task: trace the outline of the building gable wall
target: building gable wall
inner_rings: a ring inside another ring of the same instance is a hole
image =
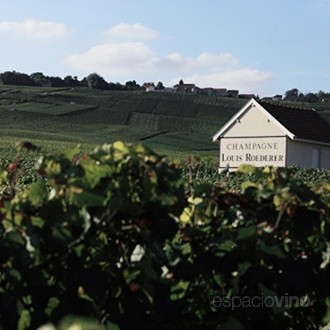
[[[260,104],[253,99],[234,116],[212,137],[213,141],[219,141],[219,170],[227,168],[234,170],[242,164],[250,164],[259,167],[268,165],[280,167],[296,165],[305,168],[317,167],[322,168],[330,168],[330,157],[329,126],[318,118],[316,113],[310,110],[305,110],[268,104]]]
[[[241,117],[237,119],[235,123],[225,132],[224,137],[235,137],[258,136],[262,137],[269,136],[285,136],[285,134],[281,128],[277,125],[275,120],[270,115],[268,116],[256,106],[253,106],[245,112]]]

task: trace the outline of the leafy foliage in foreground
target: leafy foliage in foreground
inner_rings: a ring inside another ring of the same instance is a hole
[[[238,191],[244,181],[255,181],[260,179],[257,173],[253,171],[244,172],[223,170],[218,173],[218,162],[200,160],[194,157],[190,157],[187,161],[181,163],[181,167],[183,178],[187,181],[197,183],[205,183],[225,185],[232,190]],[[309,187],[314,188],[322,185],[322,183],[330,181],[330,169],[308,168],[301,168],[296,166],[289,167],[290,176],[292,179],[301,181]]]
[[[117,142],[112,145],[105,145],[88,154],[77,156],[77,151],[43,156],[38,160],[38,173],[43,179],[37,180],[21,191],[15,191],[13,179],[14,166],[0,173],[1,184],[10,188],[3,191],[0,200],[0,322],[5,329],[33,329],[48,322],[56,324],[68,314],[93,318],[108,328],[133,329],[213,329],[221,325],[231,329],[258,328],[268,329],[272,328],[288,329],[317,328],[330,322],[330,286],[328,281],[330,256],[329,226],[330,184],[324,183],[312,189],[295,177],[292,170],[282,169],[242,167],[239,172],[247,177],[238,190],[231,189],[225,184],[196,183],[191,179],[186,185],[181,168],[141,146],[134,147]]]

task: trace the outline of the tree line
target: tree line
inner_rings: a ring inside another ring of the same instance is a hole
[[[40,72],[36,72],[29,75],[27,74],[15,71],[6,71],[0,74],[0,83],[7,85],[36,86],[39,87],[87,87],[91,89],[122,91],[130,91],[143,90],[144,86],[139,85],[135,80],[128,81],[124,84],[111,82],[106,81],[102,76],[96,73],[92,73],[80,80],[75,76],[68,75],[63,78],[51,76],[47,76]],[[303,102],[311,103],[326,102],[330,101],[330,93],[321,90],[316,93],[309,92],[304,94],[296,88],[294,88],[285,92],[283,99],[284,101]],[[162,82],[160,80],[155,87],[156,90],[162,90],[165,88]],[[183,85],[183,81],[181,78],[179,85]]]
[[[51,76],[47,76],[40,72],[33,73],[29,75],[27,74],[15,71],[6,71],[0,74],[0,82],[5,85],[37,86],[42,87],[87,87],[91,89],[112,90],[129,90],[129,91],[142,89],[143,87],[138,84],[135,80],[128,81],[123,85],[118,82],[107,82],[103,77],[96,73],[92,73],[85,77],[81,80],[78,80],[77,76],[73,76],[69,75],[63,78]],[[158,82],[156,89],[164,89],[162,82]]]
[[[284,98],[282,98],[286,101],[303,102],[311,103],[326,102],[330,101],[330,93],[320,90],[319,92],[315,93],[310,92],[305,94],[300,91],[296,88],[294,88],[285,92]]]

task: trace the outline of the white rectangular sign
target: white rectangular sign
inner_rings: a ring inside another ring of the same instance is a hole
[[[266,137],[264,138],[222,138],[220,141],[220,168],[225,168],[228,166],[231,168],[236,168],[243,164],[249,164],[257,166],[263,166],[267,165],[278,166],[285,166],[285,147],[286,137]]]

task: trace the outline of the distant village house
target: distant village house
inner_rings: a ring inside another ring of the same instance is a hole
[[[142,86],[145,90],[147,92],[151,92],[155,91],[155,86],[153,82],[145,82]]]
[[[184,93],[197,93],[199,89],[195,84],[189,83],[190,84],[183,83],[174,85],[174,90],[175,92]]]
[[[204,94],[210,96],[222,97],[239,98],[243,98],[248,99],[255,98],[255,94],[239,94],[239,90],[229,90],[225,88],[212,88],[214,87],[201,88],[197,86],[193,83],[184,83],[182,79],[178,84],[174,85],[173,88],[163,87],[162,91],[168,92],[172,92],[190,94]],[[153,92],[158,91],[158,89],[153,82],[145,82],[142,86],[146,92]]]

